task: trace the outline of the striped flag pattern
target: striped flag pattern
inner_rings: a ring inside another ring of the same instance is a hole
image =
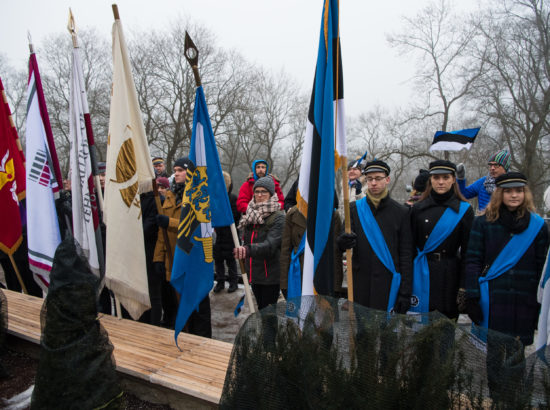
[[[343,80],[338,27],[338,0],[324,0],[315,78],[309,110],[300,173],[297,197],[298,207],[307,220],[302,286],[302,295],[324,294],[333,295],[333,224],[335,168],[339,165],[341,158],[346,156],[344,125]]]
[[[55,148],[37,62],[35,54],[31,53],[29,64],[28,96],[26,128],[26,156],[28,164],[26,176],[27,194],[26,198],[28,243],[29,253],[29,264],[35,275],[35,279],[44,290],[49,286],[49,274],[52,268],[55,251],[61,240],[60,231],[56,212],[54,194],[58,193],[60,188],[61,174]]]
[[[73,47],[72,60],[72,67],[70,89],[69,126],[71,147],[70,152],[70,161],[73,222],[73,235],[86,256],[92,272],[99,276],[100,270],[104,263],[101,235],[92,172],[92,158],[89,145],[89,140],[93,140],[93,135],[88,136],[92,132],[87,99],[87,94],[85,88],[79,49]]]

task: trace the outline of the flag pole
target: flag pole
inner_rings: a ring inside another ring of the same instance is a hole
[[[23,281],[15,261],[12,254],[8,254],[9,257],[15,272],[18,280],[22,288],[24,294],[28,294],[27,288],[26,287]]]
[[[103,221],[103,212],[104,208],[103,203],[103,194],[102,194],[97,162],[97,155],[91,122],[91,119],[89,113],[84,113],[84,119],[88,143],[91,162],[94,186],[96,193],[97,204],[100,211],[98,214],[99,221]],[[67,28],[71,35],[73,44],[73,48],[78,48],[77,31],[73,14],[71,8],[69,8],[69,19]]]
[[[340,159],[340,167],[342,174],[344,205],[345,230],[346,234],[351,232],[349,190],[349,185],[347,169],[347,156],[342,156]],[[349,301],[353,302],[353,287],[352,264],[352,253],[351,249],[346,249],[346,262],[348,298]],[[338,132],[338,104],[336,104],[334,137],[336,143]],[[340,64],[336,64],[336,90],[335,94],[337,100],[338,97],[339,75],[339,68]],[[336,55],[339,57],[340,50],[339,49],[340,44],[339,37],[339,12],[338,14],[338,40],[336,43]],[[339,1],[338,3],[338,11],[339,9]]]
[[[193,71],[193,73],[197,87],[201,87],[201,80],[198,68],[198,50],[187,32],[186,33],[184,47],[184,54]],[[246,272],[243,260],[239,260],[239,263],[246,297],[251,313],[257,312],[252,300],[251,291]],[[234,222],[230,227],[232,233],[234,246],[239,248],[240,244]]]

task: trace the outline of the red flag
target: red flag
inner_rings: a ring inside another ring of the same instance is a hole
[[[19,201],[25,198],[25,159],[21,147],[17,132],[11,118],[11,113],[1,79],[0,80],[0,91],[2,95],[0,102],[0,224],[2,228],[0,231],[0,250],[8,254],[12,254],[16,251],[22,240],[22,225],[19,207]]]

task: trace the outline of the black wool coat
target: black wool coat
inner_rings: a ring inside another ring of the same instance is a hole
[[[351,228],[357,235],[357,243],[353,250],[352,264],[354,301],[362,305],[381,310],[386,310],[393,276],[377,257],[370,245],[361,224],[355,202],[351,202],[350,206]],[[380,201],[378,208],[374,208],[367,196],[365,199],[370,207],[385,239],[393,259],[396,270],[401,274],[401,283],[398,296],[410,298],[412,289],[412,271],[413,249],[410,221],[409,208],[398,203],[388,196]]]
[[[430,278],[430,298],[429,311],[437,310],[451,318],[457,318],[459,313],[456,302],[457,295],[459,287],[464,287],[465,271],[465,258],[470,231],[474,216],[471,206],[448,237],[432,252],[427,255]],[[411,225],[415,249],[422,250],[429,236],[446,209],[450,208],[458,212],[460,205],[460,199],[454,195],[443,203],[438,203],[430,196],[423,200],[414,204],[411,211]]]
[[[222,227],[220,228],[215,228],[216,237],[214,247],[214,259],[224,259],[233,258],[233,254],[232,252],[235,247],[230,227]],[[237,200],[237,196],[232,193],[232,183],[228,190],[229,201],[235,224],[237,226],[240,220],[240,214],[237,210],[236,204]]]
[[[539,307],[537,300],[537,293],[538,285],[545,261],[548,247],[548,230],[545,223],[532,243],[514,267],[493,280],[489,281],[489,303],[490,309],[488,325],[489,328],[521,339],[525,346],[532,343],[538,317]],[[468,298],[479,300],[480,292],[478,278],[484,275],[495,259],[514,234],[511,229],[499,220],[492,222],[487,221],[485,215],[475,218],[471,231],[466,258],[466,290]]]

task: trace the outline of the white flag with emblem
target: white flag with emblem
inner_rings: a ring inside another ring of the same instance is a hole
[[[113,74],[107,154],[104,212],[107,229],[106,244],[106,284],[134,319],[138,319],[141,314],[150,307],[147,279],[139,193],[151,191],[154,173],[131,70],[130,62],[120,20],[116,19],[112,29],[113,42]]]

